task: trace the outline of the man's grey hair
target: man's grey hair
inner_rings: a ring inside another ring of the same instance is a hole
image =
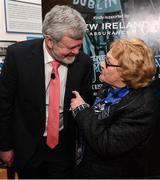
[[[87,26],[84,19],[79,12],[72,8],[68,6],[64,5],[57,5],[53,7],[46,15],[42,25],[42,31],[44,35],[50,35],[54,41],[55,41],[59,42],[64,35],[71,37],[69,38],[78,39],[82,39],[86,31],[87,27]]]

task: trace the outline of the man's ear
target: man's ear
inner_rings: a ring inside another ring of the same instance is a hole
[[[45,40],[46,46],[50,49],[52,49],[53,45],[53,42],[51,38],[49,38],[51,37],[47,35],[45,36]]]

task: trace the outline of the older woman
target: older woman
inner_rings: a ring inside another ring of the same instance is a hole
[[[85,102],[77,91],[72,91],[76,97],[71,100],[71,107],[73,114],[84,137],[85,143],[85,149],[83,159],[76,169],[76,178],[131,178],[144,176],[145,167],[144,150],[152,134],[155,121],[154,117],[155,111],[155,100],[153,96],[149,85],[153,82],[156,70],[153,53],[151,49],[140,39],[132,39],[130,40],[118,40],[112,43],[110,51],[107,54],[106,59],[100,64],[101,68],[101,73],[99,78],[104,84],[103,88],[100,90],[93,106],[91,107],[87,104]]]

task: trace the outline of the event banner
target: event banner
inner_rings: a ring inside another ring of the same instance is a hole
[[[160,9],[160,0],[71,0],[60,2],[55,0],[50,2],[50,6],[48,8],[44,7],[49,11],[55,4],[65,4],[70,6],[78,10],[82,14],[86,21],[87,25],[87,32],[84,39],[83,47],[83,51],[90,56],[93,61],[94,67],[94,71],[93,84],[92,86],[95,96],[97,91],[103,85],[99,80],[100,67],[99,66],[100,62],[104,59],[106,54],[110,47],[110,45],[115,39],[124,38],[131,38],[135,37],[139,38],[143,40],[147,43],[153,48],[155,55],[155,59],[157,68],[159,69],[160,63],[160,15],[159,17]],[[47,7],[47,0],[45,0],[43,4],[42,0],[42,6],[46,4]],[[160,75],[158,72],[157,77],[159,81]]]

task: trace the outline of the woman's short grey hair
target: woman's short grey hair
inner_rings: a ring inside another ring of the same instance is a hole
[[[87,26],[84,19],[79,12],[72,8],[68,6],[64,5],[57,5],[53,7],[46,15],[42,25],[42,31],[44,35],[50,35],[54,41],[60,41],[63,36],[65,35],[70,37],[74,39],[82,39],[86,30]]]

